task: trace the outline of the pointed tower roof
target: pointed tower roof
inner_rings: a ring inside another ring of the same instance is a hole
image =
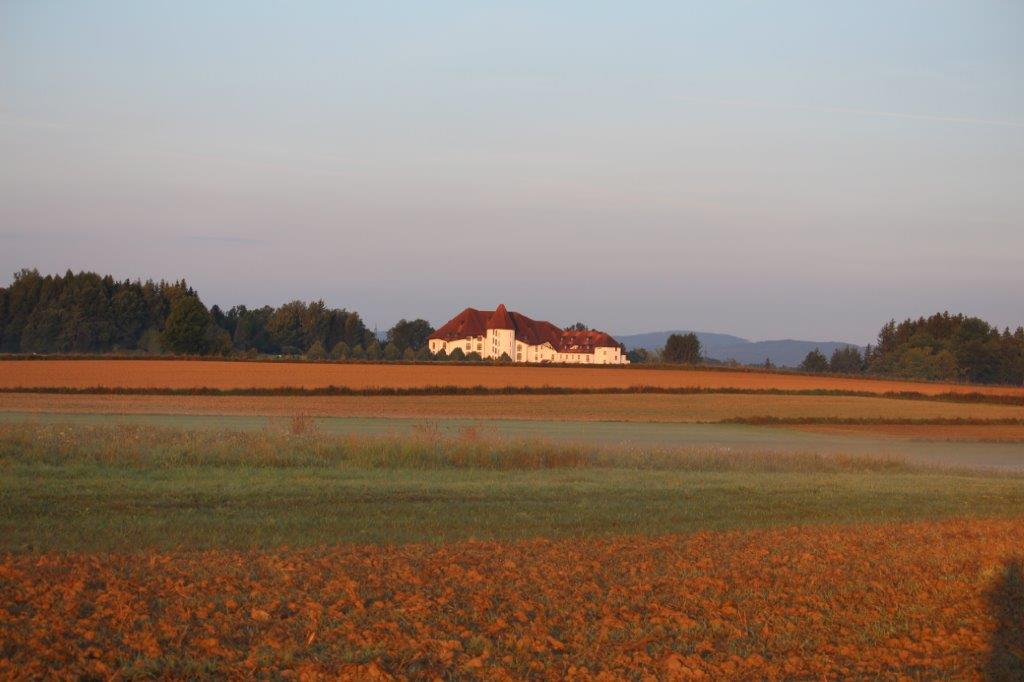
[[[486,325],[487,329],[507,329],[514,330],[515,328],[513,321],[504,304],[499,304],[495,311],[488,320]]]

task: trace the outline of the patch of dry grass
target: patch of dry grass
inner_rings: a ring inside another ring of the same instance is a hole
[[[715,448],[635,448],[590,446],[573,443],[558,443],[543,439],[515,440],[492,438],[470,426],[452,437],[428,424],[415,427],[412,435],[379,437],[322,435],[310,418],[301,416],[273,423],[261,431],[184,430],[134,425],[97,426],[24,423],[0,424],[0,464],[95,465],[168,468],[203,466],[291,467],[342,467],[365,468],[537,470],[587,468],[622,468],[691,471],[827,472],[888,471],[896,472],[931,471],[935,469],[890,456],[852,456],[809,453],[739,452]]]

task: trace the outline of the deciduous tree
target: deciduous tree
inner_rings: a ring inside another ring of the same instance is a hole
[[[669,363],[698,364],[702,358],[702,348],[699,339],[695,333],[690,332],[685,334],[671,334],[662,353],[662,360]]]
[[[196,296],[192,295],[179,296],[171,308],[162,335],[163,346],[167,349],[178,354],[201,354],[207,351],[207,329],[211,323],[209,312]]]
[[[401,350],[408,348],[416,350],[427,344],[428,338],[434,331],[433,327],[425,320],[421,319],[409,320],[402,319],[387,332],[387,341],[394,344]]]

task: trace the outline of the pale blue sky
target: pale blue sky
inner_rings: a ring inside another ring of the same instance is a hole
[[[490,307],[498,303],[560,324],[580,319],[618,334],[682,327],[760,338],[791,337],[869,342],[883,321],[947,309],[979,314],[998,324],[1024,324],[1024,4],[1018,1],[617,3],[133,2],[0,0],[0,284],[20,267],[90,269],[125,277],[188,278],[208,304],[261,304],[315,298],[357,310],[383,329],[400,317],[423,316],[438,324],[467,305]]]

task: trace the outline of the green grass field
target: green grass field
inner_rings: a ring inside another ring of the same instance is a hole
[[[494,441],[423,433],[416,437],[373,439],[275,431],[247,432],[186,431],[153,428],[23,424],[0,427],[0,551],[125,550],[148,548],[267,547],[356,542],[377,543],[436,542],[468,538],[487,539],[669,533],[742,527],[1024,514],[1024,476],[942,470],[891,459],[682,450],[614,450],[545,442]]]

